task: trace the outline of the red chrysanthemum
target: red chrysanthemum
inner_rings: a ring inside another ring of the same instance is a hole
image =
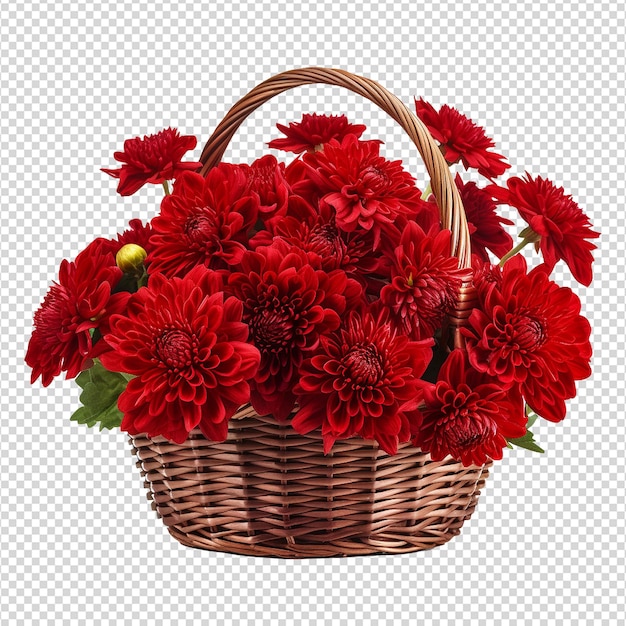
[[[250,166],[242,165],[247,176],[250,190],[258,194],[260,202],[259,209],[259,218],[265,219],[286,214],[290,189],[285,177],[285,163],[279,163],[273,155],[266,155],[253,162]]]
[[[151,278],[149,287],[140,289],[130,300],[127,314],[112,319],[112,330],[106,339],[114,349],[101,357],[104,366],[109,370],[134,375],[118,399],[118,406],[124,415],[121,429],[132,434],[146,433],[150,437],[161,436],[181,444],[192,429],[198,427],[209,440],[222,441],[226,439],[229,419],[241,405],[249,402],[250,392],[248,380],[255,375],[260,359],[259,351],[247,342],[248,328],[241,320],[242,304],[234,297],[225,297],[220,289],[221,281],[214,272],[199,266],[184,278],[167,279],[158,275]]]
[[[321,206],[318,213],[305,205],[301,209],[296,216],[279,217],[266,222],[266,229],[260,231],[251,239],[250,246],[255,248],[264,245],[269,245],[274,237],[279,237],[308,253],[312,264],[318,269],[329,271],[341,268],[352,277],[362,282],[368,277],[377,272],[382,265],[381,254],[373,251],[373,236],[371,232],[358,230],[351,233],[346,233],[338,228],[335,221],[334,211],[326,205]]]
[[[245,251],[249,232],[256,222],[258,210],[258,196],[250,192],[246,175],[242,169],[228,164],[221,164],[209,171],[205,178],[198,174],[187,172],[177,180],[172,194],[162,200],[160,215],[151,220],[154,233],[150,240],[152,250],[149,258],[151,273],[162,273],[168,277],[183,276],[197,265],[204,265],[212,269],[224,269],[239,262]]]
[[[473,286],[476,288],[479,302],[481,306],[490,290],[495,287],[500,288],[502,281],[502,268],[498,265],[484,260],[476,255],[472,255]],[[516,255],[509,260],[516,263],[520,255]]]
[[[435,331],[440,328],[446,315],[452,310],[457,301],[462,271],[458,267],[458,260],[450,254],[450,231],[444,230],[433,236],[427,235],[415,222],[409,222],[402,233],[399,246],[395,250],[391,275],[391,282],[383,287],[380,294],[380,305],[387,310],[394,325],[401,333],[415,339],[419,339],[433,336]]]
[[[152,227],[150,223],[144,225],[140,219],[132,219],[129,223],[130,228],[117,236],[117,241],[119,245],[118,249],[127,244],[135,244],[141,246],[149,254],[151,250],[150,238],[153,233]]]
[[[497,378],[504,387],[519,385],[528,405],[539,415],[551,421],[561,421],[565,416],[565,399],[575,396],[575,380],[585,379],[591,372],[589,364],[591,353],[589,321],[580,315],[580,299],[568,288],[560,287],[548,278],[546,273],[536,268],[526,275],[526,264],[521,255],[516,264],[506,264],[503,269],[501,288],[492,288],[487,294],[482,307],[474,309],[469,319],[469,326],[463,330],[471,363],[477,369]]]
[[[505,255],[514,246],[511,236],[503,229],[502,224],[513,225],[512,221],[497,215],[496,210],[496,205],[493,201],[490,193],[478,187],[475,182],[464,183],[458,173],[455,178],[456,185],[459,191],[467,219],[470,236],[472,253],[477,255],[487,262],[489,259],[487,248],[500,258]]]
[[[299,408],[292,421],[294,429],[303,434],[321,427],[325,453],[329,452],[337,439],[347,438],[357,434],[366,439],[375,439],[388,454],[396,454],[399,442],[409,441],[412,427],[417,428],[413,421],[420,415],[416,412],[420,394],[421,377],[432,355],[432,339],[421,341],[411,341],[405,336],[396,334],[390,325],[380,318],[375,319],[368,312],[361,316],[356,314],[351,315],[346,327],[331,335],[323,337],[315,354],[304,362],[300,369],[300,381],[295,387]]]
[[[442,228],[440,213],[437,203],[432,192],[429,196],[428,200],[421,200],[419,204],[419,211],[413,220],[428,234],[433,234],[441,230]]]
[[[110,315],[123,311],[130,294],[112,292],[122,276],[121,270],[115,266],[115,258],[103,249],[103,240],[96,240],[72,262],[63,259],[60,266],[58,283],[53,284],[34,316],[34,330],[29,343],[25,360],[32,369],[31,384],[41,375],[43,386],[49,385],[55,376],[65,370],[67,379],[75,378],[81,370],[91,366],[91,359],[99,354],[106,345],[101,340],[96,342],[93,335],[97,329],[99,336],[107,334]]]
[[[346,116],[342,115],[337,116],[331,115],[304,114],[300,123],[292,122],[287,126],[280,124],[275,125],[286,137],[275,139],[269,142],[268,146],[273,149],[278,149],[299,154],[303,152],[319,150],[327,143],[333,139],[340,141],[348,135],[353,135],[358,139],[367,128],[363,125],[350,124]]]
[[[176,178],[184,171],[197,169],[203,165],[198,162],[191,162],[181,163],[182,158],[186,152],[195,148],[197,142],[195,136],[180,136],[178,130],[169,128],[152,135],[130,139],[124,141],[124,151],[114,153],[114,159],[122,163],[122,167],[118,169],[110,169],[102,168],[102,171],[120,180],[117,190],[119,194],[124,196],[131,195],[147,183],[160,184],[168,180]]]
[[[541,250],[545,263],[544,270],[550,273],[558,260],[563,259],[577,281],[587,286],[591,283],[593,257],[590,251],[597,247],[588,240],[599,237],[599,233],[592,230],[590,221],[570,195],[565,195],[563,187],[557,187],[550,181],[539,176],[534,179],[526,172],[526,178],[512,177],[507,182],[507,189],[492,184],[486,189],[501,203],[505,203],[516,208],[538,238],[535,246]]]
[[[117,235],[117,238],[113,240],[101,239],[103,252],[111,253],[114,257],[121,248],[127,244],[135,244],[142,247],[147,253],[151,253],[152,247],[149,240],[153,233],[150,222],[144,225],[140,219],[132,219],[129,223],[130,228],[126,230],[122,233]]]
[[[353,135],[349,135],[340,143],[334,140],[326,144],[324,151],[306,154],[302,157],[309,170],[309,177],[317,187],[321,196],[320,203],[330,206],[334,211],[337,226],[345,232],[352,232],[358,229],[366,231],[372,230],[374,234],[374,249],[378,246],[381,232],[393,225],[397,220],[414,218],[421,209],[421,195],[412,176],[402,169],[400,161],[391,162],[379,155],[379,145],[372,142],[361,142]]]
[[[251,340],[261,353],[261,364],[252,385],[251,404],[260,415],[272,414],[278,419],[285,420],[292,410],[295,402],[293,391],[298,368],[306,354],[317,347],[320,336],[328,333],[337,328],[346,306],[345,290],[350,290],[346,273],[339,269],[328,273],[312,268],[305,252],[278,239],[268,247],[262,247],[246,253],[241,261],[240,270],[229,276],[229,288],[244,304],[243,320],[249,325]]]
[[[514,390],[504,391],[497,380],[474,370],[467,361],[467,356],[463,350],[455,349],[447,358],[440,371],[436,384],[424,384],[423,390],[422,423],[413,440],[414,445],[429,453],[434,461],[440,461],[449,455],[454,459],[462,462],[464,466],[485,464],[489,459],[502,459],[502,451],[506,444],[506,439],[525,435],[527,418],[524,413],[520,394]]]
[[[466,169],[473,168],[477,169],[480,174],[490,179],[502,174],[511,166],[504,161],[505,157],[490,150],[495,144],[492,139],[488,138],[484,130],[454,108],[443,104],[438,113],[430,103],[421,98],[415,101],[417,116],[425,124],[432,135],[441,145],[442,152],[448,163],[453,164],[461,160]]]

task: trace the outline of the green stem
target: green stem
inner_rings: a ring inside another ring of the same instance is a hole
[[[431,182],[429,182],[426,188],[422,194],[421,197],[422,200],[427,200],[430,195],[432,192]]]
[[[512,257],[522,250],[526,245],[533,242],[533,238],[524,238],[518,245],[513,248],[503,256],[499,263],[499,267],[503,267],[506,262]]]
[[[138,289],[147,285],[148,277],[148,275],[145,269],[145,266],[142,266],[142,273],[140,277],[138,278],[137,283]]]
[[[166,195],[170,195],[169,185],[167,180],[166,180],[162,183],[165,194]]]

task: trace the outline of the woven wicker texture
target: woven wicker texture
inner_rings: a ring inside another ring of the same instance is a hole
[[[375,443],[354,439],[337,441],[331,454],[324,456],[320,436],[299,435],[290,426],[266,417],[260,418],[247,409],[248,416],[231,421],[228,441],[218,444],[210,442],[196,429],[183,444],[173,444],[162,438],[133,437],[132,441],[149,489],[153,507],[176,539],[187,546],[257,556],[270,556],[287,558],[362,555],[376,553],[401,553],[428,549],[444,543],[459,533],[463,522],[471,516],[488,473],[485,467],[464,468],[454,461],[432,462],[429,457],[407,444],[401,445],[397,454],[392,457],[380,451]]]
[[[376,443],[357,438],[337,441],[331,454],[324,456],[321,434],[298,435],[289,424],[279,423],[271,417],[259,417],[249,405],[242,407],[230,422],[228,440],[220,444],[206,440],[199,430],[194,430],[183,444],[174,444],[164,439],[132,435],[130,441],[145,479],[152,505],[175,538],[186,546],[248,555],[292,558],[404,553],[427,549],[443,544],[459,533],[463,522],[471,516],[491,465],[466,468],[451,459],[438,462],[408,444],[401,444],[397,454],[391,457],[379,449]],[[203,174],[219,163],[234,133],[249,114],[276,94],[304,84],[321,83],[345,87],[377,104],[402,126],[423,156],[444,225],[452,230],[452,252],[459,260],[459,267],[468,269],[455,312],[448,319],[456,345],[463,346],[458,328],[464,324],[473,306],[474,294],[471,284],[469,232],[462,204],[445,159],[423,124],[404,104],[374,81],[337,69],[309,68],[285,72],[264,81],[232,107],[208,141],[201,156]]]

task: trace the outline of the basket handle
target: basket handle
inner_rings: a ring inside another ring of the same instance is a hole
[[[471,259],[469,235],[463,206],[448,165],[441,152],[424,125],[399,99],[373,80],[339,69],[310,67],[281,73],[266,80],[258,85],[232,107],[207,142],[200,158],[203,166],[199,173],[203,174],[219,163],[233,136],[241,124],[253,111],[276,95],[299,86],[318,83],[344,87],[370,100],[397,121],[409,136],[418,149],[431,179],[431,188],[439,206],[443,227],[452,230],[452,252],[459,260],[459,267],[471,268]]]
[[[366,98],[378,106],[400,124],[416,146],[421,156],[431,180],[431,187],[439,208],[443,227],[451,231],[451,253],[458,258],[459,267],[469,270],[461,288],[456,309],[449,317],[448,322],[456,329],[464,325],[474,305],[474,292],[471,279],[471,249],[469,232],[465,213],[460,196],[451,174],[449,167],[436,143],[423,123],[396,97],[376,82],[341,69],[310,67],[301,69],[285,71],[266,80],[255,87],[232,107],[210,137],[203,150],[200,160],[203,164],[200,173],[204,175],[219,163],[234,134],[245,119],[260,106],[276,95],[293,88],[309,84],[326,84],[346,88]],[[455,345],[464,345],[460,333],[455,332]]]

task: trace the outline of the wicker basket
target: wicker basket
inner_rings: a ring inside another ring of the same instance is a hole
[[[242,407],[230,422],[228,440],[222,443],[210,442],[196,429],[183,444],[174,444],[163,438],[130,437],[155,510],[177,541],[191,547],[256,556],[292,558],[404,553],[432,548],[446,542],[459,533],[463,522],[471,516],[488,473],[488,466],[466,467],[450,459],[437,462],[409,444],[400,445],[397,455],[390,456],[379,449],[376,443],[357,438],[337,441],[330,455],[324,455],[320,434],[301,435],[271,417],[259,417],[250,406]],[[284,72],[258,85],[229,111],[206,145],[201,157],[203,174],[218,163],[238,127],[252,111],[278,93],[304,84],[321,83],[345,87],[377,104],[402,126],[419,150],[431,179],[431,186],[439,206],[444,227],[452,230],[453,252],[467,272],[455,313],[448,319],[446,332],[453,333],[455,345],[463,347],[459,331],[473,306],[470,264],[470,244],[465,214],[447,163],[425,127],[400,101],[375,82],[338,69],[308,68]]]

